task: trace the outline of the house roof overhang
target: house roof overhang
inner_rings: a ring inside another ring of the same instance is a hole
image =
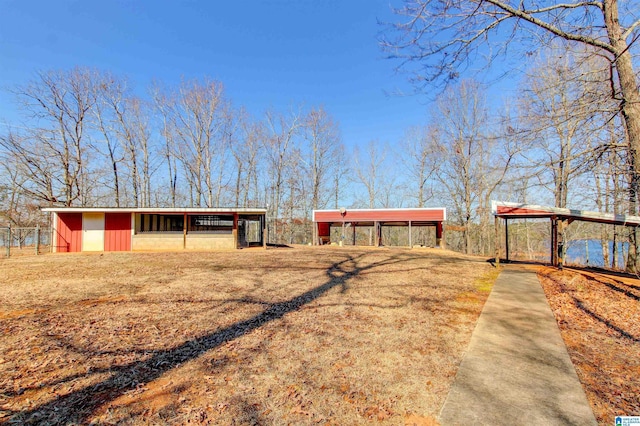
[[[241,208],[227,207],[205,208],[195,208],[191,207],[175,208],[146,207],[142,208],[130,208],[124,207],[120,208],[106,207],[108,208],[94,207],[50,207],[46,208],[42,208],[41,211],[55,213],[136,213],[159,214],[218,214],[222,213],[257,214],[266,214],[267,210],[263,208]]]

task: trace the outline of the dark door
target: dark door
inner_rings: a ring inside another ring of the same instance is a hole
[[[242,219],[238,219],[238,227],[237,231],[238,239],[238,246],[241,247],[248,247],[248,245],[246,233],[247,231],[246,220]]]

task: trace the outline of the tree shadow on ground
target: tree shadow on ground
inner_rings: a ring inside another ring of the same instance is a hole
[[[564,269],[579,273],[588,280],[597,282],[607,286],[613,290],[622,293],[631,298],[640,301],[640,297],[628,290],[640,290],[640,286],[626,283],[612,277],[617,277],[631,279],[640,279],[638,275],[625,272],[590,266],[572,265],[564,265]],[[501,259],[500,263],[504,264],[525,265],[544,266],[553,267],[549,262],[530,260],[511,260]],[[614,282],[616,285],[599,280],[587,273],[602,275]],[[495,258],[490,258],[486,261],[495,267]]]
[[[111,376],[98,384],[86,386],[56,398],[49,402],[28,410],[13,412],[8,420],[15,423],[26,424],[56,424],[87,423],[92,415],[102,406],[109,403],[128,392],[153,381],[171,370],[199,357],[209,351],[249,333],[268,323],[282,318],[287,314],[298,310],[335,288],[340,288],[341,292],[348,291],[348,281],[366,271],[378,267],[402,263],[415,258],[405,253],[392,256],[377,262],[359,265],[367,253],[360,253],[356,255],[347,254],[347,258],[328,267],[325,274],[327,278],[324,283],[291,299],[282,302],[270,304],[264,311],[250,318],[206,335],[189,340],[174,348],[154,351],[148,358],[110,369]]]
[[[294,248],[291,246],[286,244],[276,243],[266,243],[266,247],[269,248],[290,248],[288,249]]]
[[[636,274],[626,272],[618,270],[614,270],[605,268],[590,266],[571,265],[567,268],[578,271],[590,272],[594,273],[603,274],[610,276],[614,276],[622,278],[639,279],[640,277]],[[640,289],[640,286],[634,286],[635,288]]]
[[[640,337],[634,335],[621,327],[616,325],[609,319],[597,313],[588,307],[587,307],[585,303],[568,289],[565,283],[549,274],[542,274],[540,275],[552,281],[561,289],[563,293],[567,294],[570,298],[575,307],[594,320],[602,324],[610,330],[613,331],[623,337],[637,343],[640,342]],[[605,286],[617,292],[620,292],[630,297],[635,300],[638,300],[638,297],[619,288],[612,284],[601,281],[591,277],[580,274],[580,271],[572,271],[597,283]]]
[[[640,290],[640,286],[626,283],[621,280],[613,278],[614,277],[629,278],[637,280],[639,279],[636,275],[625,273],[605,270],[596,268],[584,267],[573,267],[567,269],[580,273],[583,277],[589,281],[604,285],[615,291],[619,292],[637,301],[640,301],[640,297],[632,292],[632,290]],[[613,284],[602,280],[597,276],[600,276],[615,283]]]
[[[516,260],[500,258],[499,261],[500,264],[526,265],[545,266],[550,266],[550,263],[545,261],[531,260]],[[491,264],[495,267],[496,261],[495,257],[491,257],[487,259],[487,262]]]
[[[623,337],[640,344],[640,338],[635,336],[621,328],[617,326],[607,319],[599,315],[585,306],[583,302],[574,297],[573,297],[575,305],[582,311],[594,319],[600,322],[608,328],[618,333]]]

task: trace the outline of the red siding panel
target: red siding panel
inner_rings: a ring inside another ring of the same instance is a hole
[[[57,239],[56,248],[58,252],[80,252],[82,247],[82,213],[58,213],[57,234]]]
[[[331,236],[330,235],[330,224],[326,222],[322,222],[318,224],[318,236],[323,237]]]
[[[105,213],[105,251],[131,251],[131,214],[127,213]]]
[[[349,222],[371,222],[375,221],[392,222],[408,222],[406,221],[434,222],[443,221],[445,213],[444,209],[431,209],[427,210],[417,209],[381,209],[377,210],[347,210],[343,217],[339,210],[315,211],[314,218],[316,222],[342,222],[343,220]]]

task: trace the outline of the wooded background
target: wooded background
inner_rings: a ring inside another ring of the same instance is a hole
[[[42,71],[22,86],[11,88],[22,119],[0,129],[0,205],[3,225],[24,226],[44,224],[39,206],[213,207],[217,206],[266,207],[272,226],[272,242],[309,242],[311,210],[324,208],[447,207],[449,222],[464,230],[448,238],[451,247],[469,253],[492,254],[494,233],[490,207],[491,199],[637,215],[637,194],[640,163],[635,156],[640,142],[640,109],[634,51],[638,33],[638,5],[628,4],[619,12],[617,1],[519,6],[497,1],[407,1],[396,10],[397,22],[383,24],[380,46],[412,80],[417,91],[431,99],[424,122],[406,130],[402,141],[373,140],[365,146],[355,146],[341,137],[339,119],[321,105],[302,105],[251,116],[224,93],[224,82],[206,78],[185,81],[174,87],[157,83],[147,88],[137,87],[127,76],[90,68]],[[493,70],[500,59],[500,72],[521,72],[518,96],[499,103],[487,97],[486,84],[470,77],[480,56],[483,69]],[[612,227],[584,227],[582,238],[614,239]],[[631,240],[630,256],[635,256],[635,232],[617,228],[617,240]]]

